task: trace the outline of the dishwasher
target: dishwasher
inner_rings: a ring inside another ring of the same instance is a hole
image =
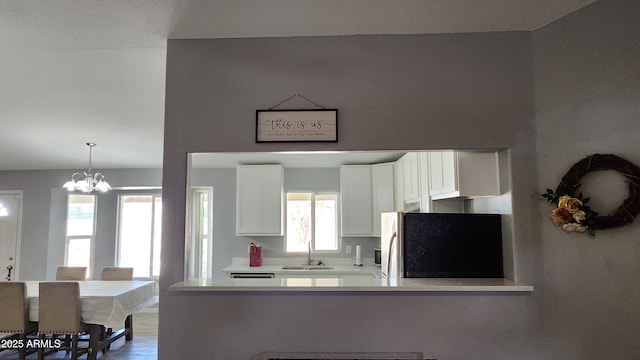
[[[258,279],[271,278],[275,278],[275,274],[273,273],[263,272],[256,272],[254,273],[231,273],[230,276],[232,278],[247,278]]]

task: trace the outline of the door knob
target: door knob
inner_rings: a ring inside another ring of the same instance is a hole
[[[12,265],[9,265],[6,267],[8,271],[7,274],[6,280],[9,281],[11,281],[11,274],[13,267]]]

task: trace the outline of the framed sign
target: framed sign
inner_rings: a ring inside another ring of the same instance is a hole
[[[285,110],[256,110],[256,142],[338,142],[338,109],[315,109],[311,110],[303,109],[290,109]]]

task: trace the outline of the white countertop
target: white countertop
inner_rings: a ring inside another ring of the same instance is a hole
[[[289,277],[284,275],[276,278],[258,279],[246,278],[206,279],[190,280],[176,283],[170,286],[170,292],[326,292],[533,292],[533,286],[506,279],[482,279],[478,278],[462,279],[418,278],[404,278],[392,280],[370,276],[352,275],[341,275],[316,277],[312,274],[306,277],[296,276]]]
[[[282,269],[286,265],[301,265],[300,259],[269,259],[259,267],[250,267],[246,258],[234,258],[231,265],[223,269],[223,273],[220,278],[212,279],[196,279],[179,282],[170,286],[170,292],[209,292],[213,293],[222,292],[381,292],[530,292],[534,290],[533,286],[523,283],[501,278],[413,278],[387,279],[382,277],[379,266],[373,265],[373,259],[366,259],[363,266],[353,266],[351,260],[329,259],[330,270]],[[232,273],[274,273],[276,278],[232,278],[228,276]]]

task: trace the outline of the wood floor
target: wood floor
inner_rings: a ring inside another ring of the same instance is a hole
[[[158,314],[151,312],[143,312],[134,314],[134,337],[132,341],[125,342],[124,338],[118,340],[111,345],[111,349],[105,354],[100,353],[97,359],[112,360],[157,360],[157,354]],[[0,353],[0,360],[18,360],[18,355],[16,351],[5,350]],[[63,352],[59,352],[50,355],[45,358],[54,360],[67,359],[71,358],[70,354]],[[32,354],[27,356],[27,360],[33,360],[37,359],[37,354]],[[86,359],[86,355],[82,355],[80,359]]]

